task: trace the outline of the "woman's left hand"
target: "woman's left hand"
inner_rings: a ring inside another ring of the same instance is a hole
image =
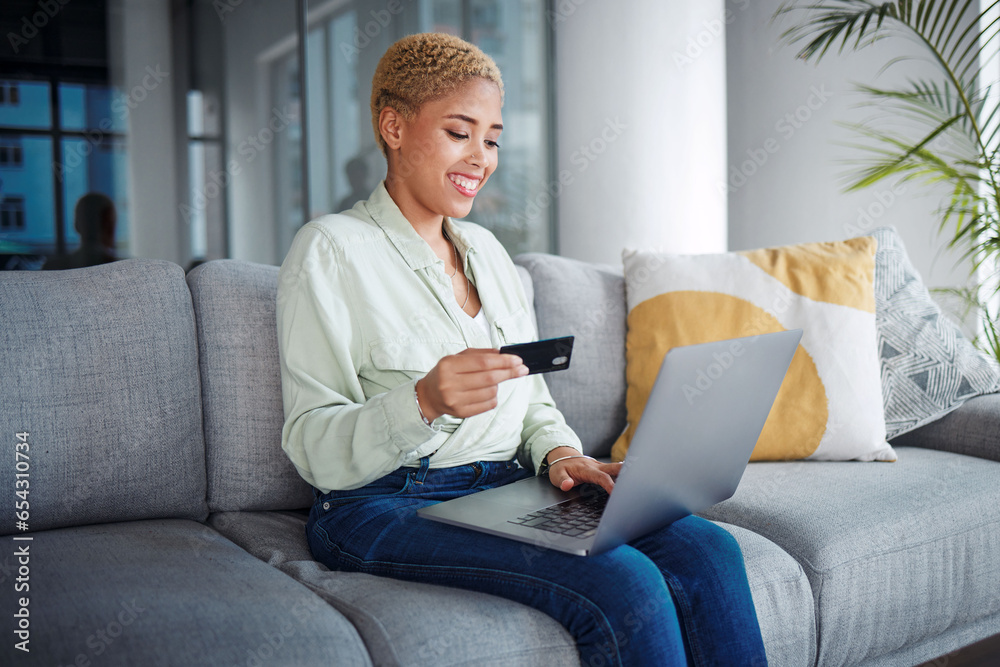
[[[576,457],[559,461],[549,467],[548,474],[552,484],[564,491],[568,491],[581,483],[591,483],[599,485],[610,494],[615,484],[615,480],[621,469],[623,463],[602,463],[592,458],[586,457],[579,457],[579,451],[569,447],[559,447],[548,453],[546,460],[551,462],[566,456],[572,456]]]

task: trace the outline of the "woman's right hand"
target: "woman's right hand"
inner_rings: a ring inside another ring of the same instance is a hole
[[[416,382],[417,399],[423,414],[429,421],[446,414],[461,418],[470,417],[497,407],[498,384],[503,381],[527,375],[528,369],[517,355],[501,354],[496,349],[483,349],[469,348],[457,354],[443,357],[425,377]]]

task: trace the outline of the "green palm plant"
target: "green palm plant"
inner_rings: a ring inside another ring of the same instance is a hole
[[[940,230],[950,247],[959,249],[973,264],[972,288],[952,291],[980,313],[983,333],[974,342],[1000,360],[1000,335],[997,328],[1000,255],[1000,93],[984,71],[1000,50],[1000,0],[898,0],[886,3],[863,0],[816,0],[784,3],[774,17],[796,21],[781,35],[784,43],[800,45],[799,58],[818,62],[830,52],[858,51],[889,37],[908,37],[915,41],[939,73],[935,79],[909,78],[903,85],[889,89],[866,85],[859,87],[871,104],[872,114],[865,122],[850,125],[860,139],[851,145],[859,149],[858,168],[846,190],[863,189],[890,177],[946,185],[950,194],[940,209]],[[884,67],[892,67],[904,58],[893,58]]]

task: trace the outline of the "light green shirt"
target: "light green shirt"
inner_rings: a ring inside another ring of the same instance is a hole
[[[490,337],[457,303],[443,263],[404,217],[381,183],[369,198],[348,211],[314,220],[299,230],[279,272],[277,319],[285,422],[282,432],[282,447],[305,480],[322,491],[356,489],[402,466],[415,466],[421,457],[430,456],[431,468],[451,467],[481,460],[507,461],[517,455],[522,465],[537,470],[547,453],[557,446],[582,447],[556,407],[540,374],[501,382],[496,409],[465,419],[443,415],[429,427],[422,421],[414,395],[414,383],[432,369],[439,359],[471,347],[482,348],[530,341],[536,338],[523,286],[506,251],[489,231],[475,224],[445,218],[445,229],[462,256],[466,274],[477,288],[491,333]]]

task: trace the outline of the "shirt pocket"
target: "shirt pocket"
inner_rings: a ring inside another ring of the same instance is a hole
[[[538,338],[530,318],[523,308],[518,308],[509,314],[495,319],[493,325],[496,330],[497,337],[501,346],[535,341]]]
[[[396,387],[424,376],[435,366],[442,357],[460,352],[467,347],[463,341],[437,340],[416,340],[408,338],[384,338],[370,343],[368,360],[359,370],[359,378],[367,398],[390,390]]]

